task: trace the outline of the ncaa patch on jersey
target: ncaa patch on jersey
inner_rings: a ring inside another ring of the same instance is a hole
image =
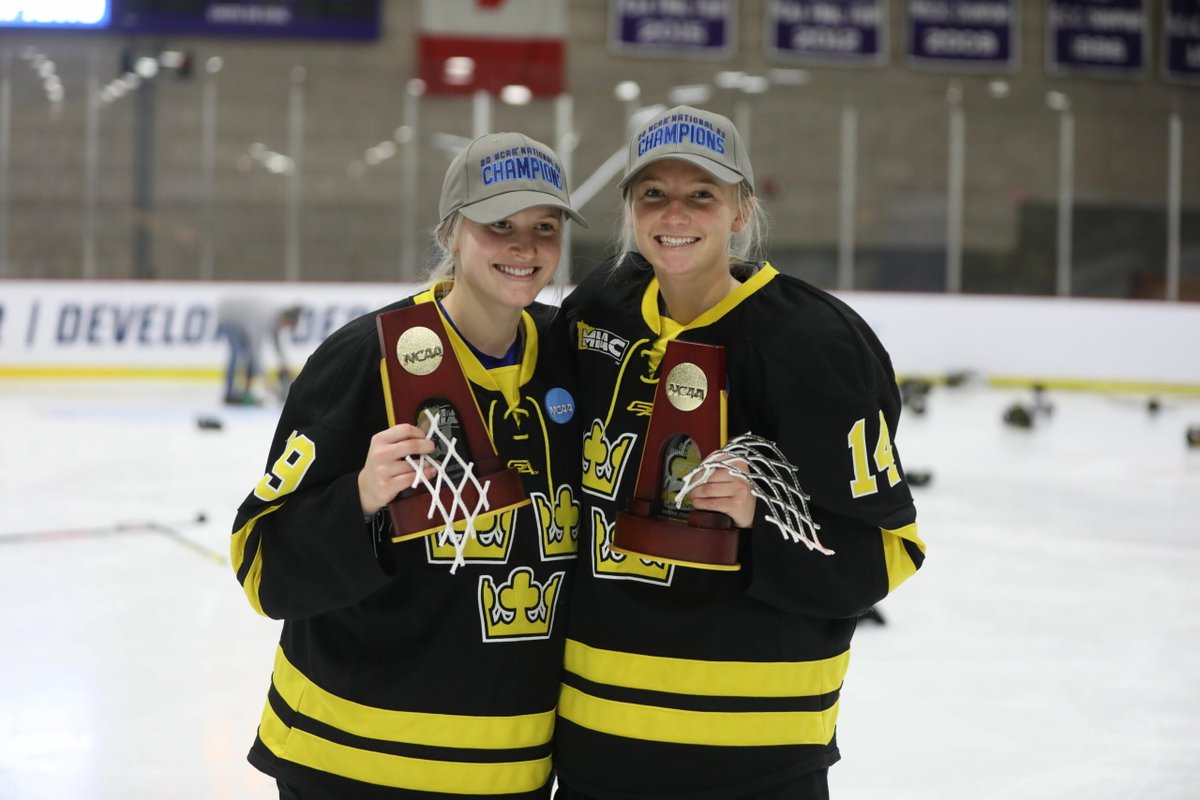
[[[573,396],[565,389],[558,386],[547,391],[544,402],[547,413],[554,422],[564,424],[571,420],[575,411],[575,402]]]

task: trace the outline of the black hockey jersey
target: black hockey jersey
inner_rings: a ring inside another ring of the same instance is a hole
[[[357,319],[335,333],[316,350],[292,386],[280,418],[264,475],[237,512],[231,548],[233,565],[253,608],[284,623],[267,702],[249,760],[263,772],[343,798],[393,798],[459,796],[549,797],[551,776],[550,752],[562,658],[565,593],[575,558],[578,520],[578,429],[572,417],[573,372],[558,309],[535,304],[522,314],[523,355],[517,365],[486,371],[450,325],[446,330],[498,453],[520,474],[531,504],[476,519],[477,538],[466,545],[465,564],[450,574],[456,548],[437,534],[391,543],[390,536],[373,537],[359,505],[357,482],[373,434],[389,426],[374,313]],[[432,289],[381,310],[433,301]]]
[[[765,265],[745,276],[739,288],[687,326],[660,314],[658,285],[648,264],[637,256],[617,269],[602,267],[587,277],[564,304],[579,365],[580,423],[583,429],[583,557],[573,587],[556,742],[558,778],[578,791],[599,798],[728,798],[772,788],[839,759],[834,734],[855,620],[919,568],[925,555],[894,437],[901,401],[888,355],[866,323],[841,300]],[[754,527],[741,533],[738,571],[716,571],[645,560],[610,549],[615,519],[633,489],[666,341],[674,338],[726,347],[728,436],[749,432],[774,441],[797,469],[823,544],[836,552],[829,557],[786,539],[757,505]]]

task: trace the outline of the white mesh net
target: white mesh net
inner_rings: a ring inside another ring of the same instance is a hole
[[[465,563],[464,552],[469,540],[477,537],[474,523],[477,516],[489,509],[488,492],[490,481],[480,482],[473,472],[474,464],[460,456],[456,447],[457,437],[447,437],[438,426],[440,412],[424,409],[430,427],[425,436],[440,446],[436,449],[445,451],[440,459],[422,454],[418,459],[408,456],[405,460],[415,470],[417,477],[414,486],[422,486],[428,490],[431,498],[427,519],[433,519],[438,515],[444,524],[442,530],[435,534],[439,545],[452,544],[455,549],[455,558],[450,570],[452,574]],[[478,493],[478,498],[473,508],[463,501],[463,491],[472,484]],[[452,497],[448,507],[442,500],[441,491],[444,487],[450,490]],[[464,530],[455,530],[454,521],[461,511]],[[424,472],[426,466],[434,467],[433,479],[426,478]],[[451,473],[460,470],[462,475],[456,482]]]
[[[750,434],[743,434],[731,440],[723,447],[710,453],[700,464],[684,476],[683,485],[675,499],[676,508],[681,507],[684,499],[690,491],[707,480],[715,470],[721,469],[747,482],[753,495],[768,506],[765,519],[775,525],[787,540],[804,544],[808,549],[832,556],[834,551],[824,546],[816,535],[821,526],[813,521],[808,505],[809,497],[800,486],[796,476],[797,470],[772,441]],[[735,462],[746,464],[745,468],[739,467]]]

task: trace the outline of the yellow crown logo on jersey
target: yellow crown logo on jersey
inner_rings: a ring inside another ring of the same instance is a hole
[[[577,548],[580,508],[569,485],[565,484],[558,487],[553,503],[545,494],[535,492],[530,495],[537,517],[540,536],[541,556],[543,560],[552,560],[576,556]]]
[[[604,427],[598,419],[593,421],[583,443],[583,468],[582,487],[585,492],[608,499],[614,498],[633,444],[636,440],[636,435],[632,433],[622,434],[615,442],[610,443],[605,434]]]
[[[596,578],[625,579],[669,585],[672,579],[674,567],[670,564],[633,557],[612,550],[612,541],[613,523],[608,522],[602,510],[593,508],[592,512],[593,574]]]
[[[475,519],[475,536],[467,541],[463,555],[466,563],[494,562],[507,562],[513,539],[512,534],[518,509],[511,509],[500,513],[482,514]],[[428,560],[432,563],[452,563],[455,559],[455,546],[441,530],[425,538]],[[454,529],[460,532],[465,529],[465,521],[455,522]]]
[[[497,586],[490,575],[480,576],[479,598],[484,641],[512,641],[549,638],[556,606],[565,572],[556,572],[543,584],[537,583],[530,567],[518,567],[510,573],[507,581]]]

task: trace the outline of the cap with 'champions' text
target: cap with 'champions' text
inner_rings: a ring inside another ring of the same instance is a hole
[[[665,159],[680,159],[696,165],[723,183],[736,184],[745,181],[753,193],[754,189],[753,173],[745,147],[732,122],[726,116],[688,106],[677,106],[659,115],[640,127],[630,140],[625,173],[619,185],[623,191],[639,171],[651,163]]]
[[[485,224],[496,222],[533,207],[548,206],[561,209],[578,224],[587,227],[587,221],[572,207],[561,162],[553,151],[545,145],[522,134],[509,132],[487,134],[472,141],[452,162],[445,176],[439,208],[440,219],[444,220],[456,210],[474,222]]]

